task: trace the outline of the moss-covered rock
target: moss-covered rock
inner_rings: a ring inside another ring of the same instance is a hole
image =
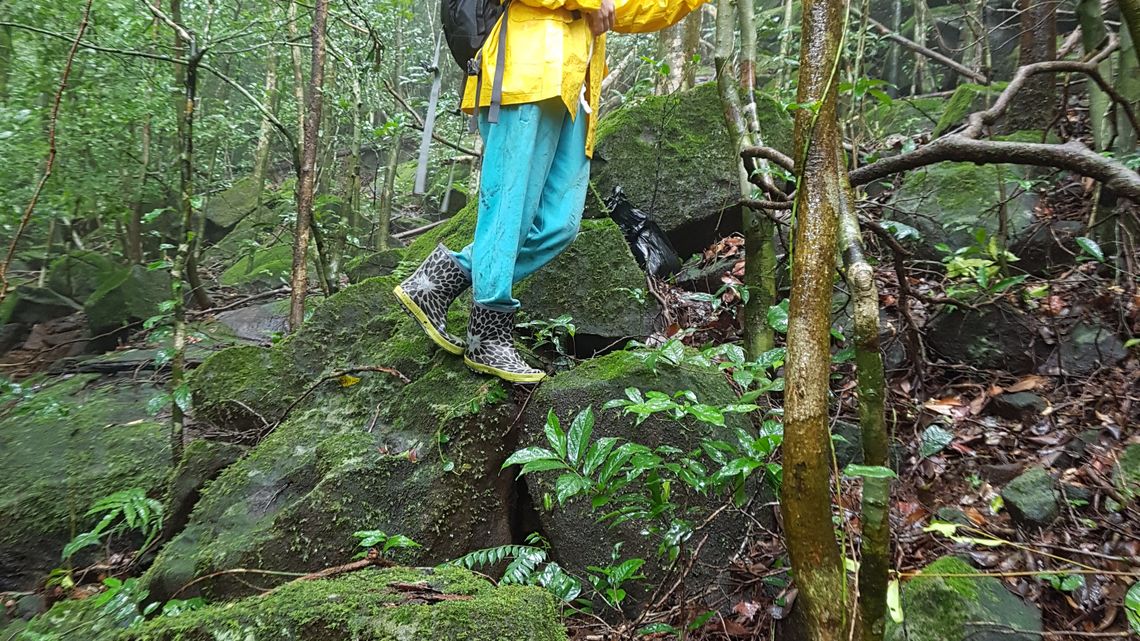
[[[682,452],[694,451],[706,437],[735,442],[734,429],[752,429],[746,418],[729,414],[727,428],[714,428],[704,423],[680,423],[657,415],[636,426],[632,418],[613,410],[602,410],[606,401],[625,397],[624,389],[632,387],[669,393],[690,389],[702,403],[721,405],[735,402],[736,397],[718,369],[691,365],[672,366],[660,364],[656,375],[644,361],[628,351],[619,351],[584,363],[545,382],[528,401],[522,422],[519,445],[549,447],[544,431],[547,413],[553,410],[565,430],[580,411],[592,407],[596,417],[592,438],[613,437],[651,447],[670,446]],[[603,513],[591,509],[588,501],[576,499],[546,511],[544,496],[555,497],[556,471],[524,476],[528,493],[537,511],[537,526],[552,545],[554,558],[569,572],[583,577],[589,566],[609,566],[615,543],[621,543],[622,559],[639,557],[647,560],[642,572],[648,577],[642,585],[625,585],[634,609],[664,577],[667,561],[658,555],[658,541],[643,534],[645,523],[631,522],[616,527],[597,522]],[[690,581],[695,590],[717,584],[747,529],[744,516],[726,511],[701,533],[709,535]],[[680,515],[699,523],[721,504],[717,497],[698,497],[683,488],[673,486],[673,501],[684,507]]]
[[[709,83],[685,92],[647,98],[614,111],[599,123],[592,173],[594,192],[587,200],[587,211],[593,215],[602,215],[598,197],[606,198],[616,186],[621,186],[632,202],[653,216],[683,257],[699,252],[714,238],[740,229],[738,169],[733,146],[725,125],[722,107],[715,83]],[[757,109],[764,142],[790,155],[792,144],[792,120],[777,100],[764,96],[757,96]]]
[[[127,384],[95,385],[96,376],[87,375],[27,386],[22,399],[0,398],[0,524],[0,590],[25,590],[59,564],[62,547],[76,534],[95,524],[92,518],[82,516],[94,501],[121,490],[140,486],[160,496],[170,465],[166,427],[152,420],[146,413],[146,404],[160,390],[148,386]],[[74,560],[79,565],[91,559],[82,553]]]
[[[241,445],[222,441],[199,439],[189,444],[185,449],[181,461],[171,476],[164,501],[165,507],[164,537],[168,538],[178,533],[186,524],[203,488],[220,474],[224,469],[238,460],[244,455],[247,449]]]
[[[522,302],[522,315],[533,320],[548,320],[566,314],[573,318],[580,335],[605,338],[604,344],[612,344],[616,339],[646,336],[652,332],[654,322],[660,314],[656,302],[640,302],[632,296],[634,290],[645,290],[645,275],[636,262],[623,235],[615,223],[608,220],[584,220],[579,235],[566,251],[540,271],[515,286],[514,295]],[[418,238],[407,250],[407,261],[419,264],[439,243],[458,251],[473,240],[478,206],[473,203],[446,223]]]
[[[975,245],[975,231],[982,228],[989,237],[999,232],[999,211],[1003,198],[1015,192],[1019,180],[1027,176],[1026,169],[1007,165],[978,165],[971,163],[941,163],[908,173],[893,199],[893,205],[898,208],[893,218],[917,229],[922,235],[915,248],[922,258],[940,259],[943,254],[934,247],[942,243],[953,249]],[[1037,198],[1031,191],[1023,193],[1005,204],[1011,246],[1028,230],[1033,220],[1033,211]]]
[[[405,250],[401,248],[394,248],[365,255],[349,261],[344,268],[351,282],[358,283],[369,278],[389,275],[394,272],[404,258]]]
[[[1080,376],[1091,374],[1101,368],[1110,368],[1129,355],[1123,343],[1113,330],[1095,321],[1087,321],[1076,324],[1060,339],[1057,354],[1058,365],[1071,375]]]
[[[508,454],[511,411],[501,383],[470,373],[462,363],[431,348],[419,328],[399,310],[391,293],[394,278],[372,279],[336,294],[315,311],[298,333],[271,349],[237,348],[219,353],[195,372],[193,383],[195,412],[214,424],[272,433],[205,488],[185,530],[164,548],[146,578],[156,595],[168,596],[191,579],[225,568],[247,566],[284,570],[311,571],[346,562],[356,550],[353,532],[369,528],[407,535],[424,546],[404,553],[403,560],[420,563],[445,561],[477,548],[509,543],[510,478],[499,475],[499,466]],[[195,586],[214,597],[248,592],[248,586],[225,576]],[[413,381],[406,385],[388,373],[355,371],[356,379],[321,380],[339,372],[376,365],[395,368]],[[285,410],[302,398],[286,417]],[[242,399],[240,406],[225,399]]]
[[[286,244],[279,244],[268,248],[256,250],[239,258],[219,276],[220,285],[250,290],[267,289],[280,286],[288,282],[292,268],[292,248]]]
[[[216,641],[220,639],[294,639],[298,641],[563,641],[567,638],[552,596],[539,588],[516,586],[496,587],[464,570],[443,567],[433,570],[397,569],[365,570],[334,579],[293,583],[264,598],[254,597],[232,604],[215,606],[169,618],[160,618],[141,627],[121,634],[116,641]],[[393,584],[421,584],[428,593],[454,596],[432,603],[424,603],[416,594],[395,588]]]
[[[0,323],[16,323],[30,325],[70,315],[82,309],[76,302],[48,288],[42,288],[29,285],[20,285],[6,297],[0,312]]]
[[[91,294],[84,305],[89,327],[93,336],[120,329],[131,322],[144,320],[159,314],[160,305],[171,298],[171,285],[169,276],[166,272],[149,270],[142,266],[136,265],[101,283],[99,288]]]
[[[205,214],[207,218],[207,239],[213,241],[220,239],[241,223],[250,221],[260,223],[274,222],[275,215],[272,209],[279,199],[279,193],[267,188],[262,192],[262,205],[258,207],[258,186],[250,176],[235,181],[229,188],[210,196]]]
[[[1043,467],[1032,467],[1006,485],[1001,494],[1005,505],[1009,510],[1011,516],[1017,524],[1025,528],[1042,528],[1047,526],[1058,516],[1059,510],[1058,498],[1054,488],[1054,480]]]
[[[105,283],[118,277],[125,269],[101,254],[93,251],[75,251],[57,258],[51,263],[46,281],[49,288],[62,295],[81,304]]]
[[[943,98],[907,97],[897,98],[888,104],[876,104],[868,109],[865,119],[872,131],[885,138],[892,135],[913,136],[926,131],[937,124],[948,104]]]
[[[927,340],[931,348],[949,362],[968,363],[975,367],[1000,369],[1017,374],[1031,373],[1048,358],[1049,350],[1038,338],[1038,319],[1012,306],[1000,304],[978,310],[956,309],[944,312],[932,320],[926,327]]]
[[[987,86],[971,83],[963,83],[956,88],[952,96],[947,102],[941,117],[935,127],[932,136],[937,137],[957,126],[964,123],[969,114],[987,108],[988,104],[992,104],[1004,89],[1008,83],[994,83]]]
[[[1033,641],[1039,638],[1042,628],[1041,613],[1035,606],[1024,602],[1004,588],[998,579],[981,575],[962,559],[955,557],[943,557],[925,568],[921,574],[902,585],[901,600],[905,621],[900,625],[888,619],[886,641]]]

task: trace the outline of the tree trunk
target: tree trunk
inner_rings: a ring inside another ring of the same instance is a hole
[[[1136,66],[1140,66],[1140,49],[1134,45],[1140,44],[1140,0],[1118,0],[1118,4],[1126,27],[1133,45],[1131,55]]]
[[[1056,59],[1057,50],[1057,33],[1056,14],[1057,4],[1055,0],[1019,0],[1021,36],[1019,46],[1019,66]],[[1020,130],[1043,130],[1052,123],[1056,109],[1056,74],[1036,74],[1027,81],[1025,85],[1016,95],[1007,116],[1007,120],[1001,130],[1007,133]]]
[[[728,1],[718,2],[715,65],[717,70],[718,86],[727,126],[734,142],[738,158],[742,147],[762,144],[754,94],[756,47],[753,0],[740,0],[736,8]],[[744,283],[748,296],[745,304],[743,324],[745,349],[750,358],[755,358],[774,347],[774,334],[767,322],[768,309],[776,302],[776,259],[774,226],[768,217],[747,207],[742,207],[742,221],[745,234],[746,268]],[[739,17],[742,38],[738,82],[729,69],[732,54],[736,21],[734,17]],[[741,199],[752,198],[752,184],[742,161],[738,166]],[[743,105],[740,94],[742,90],[744,95]],[[768,169],[765,163],[760,171]]]
[[[255,150],[253,178],[256,192],[256,203],[259,209],[263,202],[263,196],[268,168],[273,127],[270,119],[264,116],[260,126]],[[268,54],[264,88],[264,103],[269,112],[276,113],[278,106],[277,60],[275,50],[270,48]]]
[[[3,25],[0,29],[0,104],[4,104],[8,100],[9,86],[9,81],[14,58],[14,51],[11,28]]]
[[[143,259],[141,232],[146,183],[148,179],[150,161],[152,130],[152,117],[148,114],[144,120],[141,131],[141,154],[136,198],[128,219],[126,245],[128,260],[133,263],[141,263]]]
[[[853,293],[857,379],[864,465],[888,468],[890,436],[885,418],[884,405],[886,392],[880,342],[879,295],[872,266],[867,262],[863,251],[856,208],[856,195],[844,173],[841,177],[841,233],[848,283]],[[887,607],[886,602],[890,568],[890,531],[889,526],[890,482],[888,478],[865,477],[863,481],[861,556],[859,571],[859,618],[862,641],[882,641],[885,633]]]
[[[293,89],[297,112],[297,144],[303,146],[305,134],[305,117],[306,105],[302,58],[300,45],[294,44],[290,49],[293,74]],[[297,0],[289,0],[287,14],[288,34],[291,43],[298,43],[300,36],[298,25],[299,15],[298,11]],[[303,150],[298,150],[296,155],[298,158],[303,154]]]
[[[297,331],[303,322],[307,277],[307,257],[313,206],[316,172],[316,162],[322,110],[324,66],[325,62],[325,28],[330,0],[316,0],[311,35],[312,54],[310,80],[307,103],[304,118],[305,123],[296,199],[297,210],[294,240],[291,284],[292,288],[289,321],[291,331]]]
[[[352,86],[353,104],[351,145],[348,172],[347,197],[347,213],[346,232],[347,236],[354,236],[360,228],[360,222],[362,186],[361,165],[363,130],[364,104],[362,94],[361,70],[354,70]]]
[[[657,57],[667,68],[667,73],[660,73],[656,76],[655,91],[656,95],[664,95],[680,89],[683,84],[683,77],[685,65],[684,53],[682,45],[683,25],[678,24],[659,31],[657,35]]]
[[[1120,45],[1119,68],[1115,88],[1123,97],[1134,105],[1140,103],[1140,42],[1132,35],[1139,28],[1131,25],[1131,30],[1122,29],[1120,35]],[[1139,132],[1135,131],[1123,110],[1117,107],[1117,135],[1115,149],[1120,156],[1135,149]],[[1131,21],[1140,20],[1140,16],[1133,15]],[[1129,24],[1135,25],[1135,21]]]
[[[684,63],[682,78],[682,89],[690,89],[696,86],[696,77],[697,65],[695,61],[700,51],[704,12],[704,7],[697,7],[684,21],[684,31],[682,39],[682,59]]]
[[[172,416],[170,437],[172,458],[175,465],[179,464],[182,457],[184,422],[184,412],[188,407],[189,394],[185,381],[185,359],[186,337],[184,278],[191,266],[191,256],[194,242],[193,217],[193,129],[197,94],[197,69],[203,55],[192,41],[186,44],[189,48],[188,64],[180,75],[184,82],[184,96],[179,114],[179,144],[180,192],[179,207],[180,211],[179,242],[171,272],[174,324],[171,369]],[[179,0],[174,0],[171,8],[178,7]],[[172,11],[172,15],[180,15],[180,11]]]
[[[384,185],[381,193],[375,237],[375,246],[378,251],[383,251],[389,249],[390,237],[390,226],[394,197],[394,186],[397,168],[399,163],[399,155],[401,144],[401,136],[397,133],[392,140],[392,145],[386,166]]]
[[[799,592],[796,603],[797,617],[806,638],[814,641],[847,639],[849,626],[845,612],[849,596],[839,547],[834,534],[830,488],[831,448],[828,418],[831,301],[843,174],[837,110],[838,59],[844,26],[844,3],[839,0],[804,0],[803,5],[802,38],[797,103],[818,105],[818,110],[800,108],[795,115],[795,147],[798,151],[797,171],[801,172],[797,194],[792,286],[788,323],[783,487],[781,502],[787,546]]]

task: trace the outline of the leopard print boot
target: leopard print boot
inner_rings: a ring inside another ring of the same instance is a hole
[[[514,346],[513,335],[515,313],[499,311],[475,304],[471,312],[465,357],[465,363],[472,369],[479,372],[496,376],[507,381],[517,383],[537,383],[546,378],[545,372],[530,367],[522,359]]]
[[[394,293],[405,309],[418,323],[432,341],[448,352],[457,355],[464,354],[465,345],[462,340],[450,334],[446,329],[447,312],[452,302],[470,287],[471,281],[468,275],[457,263],[451,253],[442,243],[435,249],[413,274],[394,289]]]

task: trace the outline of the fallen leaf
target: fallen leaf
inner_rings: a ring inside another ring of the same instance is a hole
[[[751,621],[762,607],[759,604],[751,601],[740,601],[733,608],[734,612],[742,617],[747,621]]]
[[[340,384],[342,388],[348,388],[353,386],[361,382],[361,379],[357,377],[351,375],[345,374],[338,379]]]
[[[1032,390],[1042,385],[1045,381],[1044,377],[1034,375],[1030,375],[1018,381],[1018,382],[1006,389],[1007,392],[1013,393]]]

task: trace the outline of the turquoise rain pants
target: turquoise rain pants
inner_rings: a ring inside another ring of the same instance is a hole
[[[537,103],[502,106],[498,124],[487,122],[487,109],[480,110],[479,125],[484,147],[478,216],[473,243],[454,255],[457,261],[472,277],[474,302],[500,311],[514,311],[520,304],[512,295],[512,286],[540,269],[561,253],[573,240],[578,232],[588,186],[589,161],[585,154],[587,118],[581,107],[573,120],[560,98]]]

